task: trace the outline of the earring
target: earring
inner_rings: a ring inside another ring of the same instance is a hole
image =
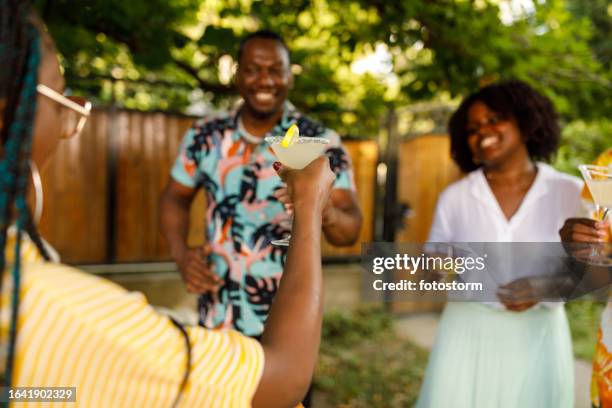
[[[34,220],[35,226],[39,224],[42,215],[43,205],[43,190],[41,177],[38,168],[33,160],[29,160],[29,166],[31,174],[33,187],[35,192],[35,203]]]

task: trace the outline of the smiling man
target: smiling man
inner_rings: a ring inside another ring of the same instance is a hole
[[[350,161],[336,133],[302,115],[287,99],[294,80],[290,69],[289,50],[281,37],[271,31],[258,31],[246,37],[240,45],[235,85],[243,100],[235,111],[198,121],[187,133],[160,203],[162,231],[170,246],[171,253],[179,268],[188,291],[200,294],[199,303],[200,323],[209,328],[231,327],[249,336],[260,336],[282,274],[286,248],[273,246],[270,241],[282,238],[289,233],[286,223],[290,215],[280,200],[282,184],[273,168],[276,158],[263,137],[271,135],[283,135],[294,122],[304,137],[325,137],[331,140],[327,154],[336,177],[333,190],[323,213],[323,230],[328,240],[335,245],[351,245],[357,240],[361,224],[361,214],[356,198]],[[207,196],[206,227],[206,243],[203,247],[189,248],[186,241],[189,224],[189,210],[193,199],[199,187],[204,188]]]

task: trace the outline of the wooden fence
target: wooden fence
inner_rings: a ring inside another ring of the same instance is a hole
[[[404,228],[396,233],[396,241],[403,242],[425,242],[427,238],[433,217],[436,203],[439,195],[446,186],[459,178],[461,174],[459,169],[450,157],[450,139],[445,135],[423,135],[404,142],[400,145],[399,154],[398,179],[397,199],[401,202],[408,203],[411,210],[407,218],[404,222]]]
[[[40,228],[43,235],[60,253],[64,261],[71,263],[144,262],[169,260],[168,249],[159,231],[158,199],[166,183],[183,135],[193,122],[194,118],[157,113],[147,113],[128,111],[95,110],[82,135],[62,143],[56,156],[52,158],[42,171],[45,202]],[[378,151],[377,144],[372,141],[347,141],[345,144],[353,160],[357,189],[364,216],[364,224],[359,241],[367,242],[373,239],[375,180]],[[202,241],[205,204],[204,195],[200,194],[192,208],[190,242],[195,244]],[[336,248],[326,243],[323,249],[325,256],[360,255],[360,243],[348,248]]]
[[[397,199],[401,202],[408,203],[411,210],[408,216],[404,221],[404,228],[396,233],[396,241],[413,243],[426,241],[431,225],[438,196],[447,185],[456,180],[461,176],[459,169],[450,158],[450,142],[448,137],[444,135],[424,135],[404,142],[400,145],[399,152],[398,180]],[[393,299],[391,310],[397,313],[404,313],[440,310],[444,306],[440,302],[418,301],[406,301],[404,296],[399,296]],[[407,275],[405,279],[415,279],[416,275]]]

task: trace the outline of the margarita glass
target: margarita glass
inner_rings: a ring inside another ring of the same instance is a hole
[[[594,218],[602,221],[611,220],[612,202],[612,166],[580,165],[579,169],[584,179],[593,198],[596,208]],[[604,253],[597,254],[599,258],[603,259],[607,258],[607,252],[604,248]],[[612,232],[612,225],[605,241],[609,243]],[[610,260],[606,259],[606,265]]]
[[[293,169],[302,169],[324,153],[329,144],[329,140],[325,138],[315,137],[297,137],[286,147],[282,143],[284,138],[280,136],[265,137],[265,142],[269,143],[273,151],[279,160],[283,165]],[[271,241],[273,245],[288,246],[290,239],[290,234],[288,236],[280,240]]]

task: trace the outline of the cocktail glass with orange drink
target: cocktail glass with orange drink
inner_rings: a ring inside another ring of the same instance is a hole
[[[612,166],[579,165],[579,169],[586,183],[595,204],[595,211],[592,217],[600,221],[607,221],[611,224],[612,218],[611,214],[612,208]],[[603,251],[599,251],[598,257],[609,258],[610,254],[609,248],[604,248]],[[605,246],[609,247],[612,240],[612,225],[610,225],[606,241],[609,243]]]

